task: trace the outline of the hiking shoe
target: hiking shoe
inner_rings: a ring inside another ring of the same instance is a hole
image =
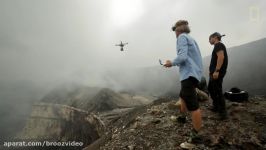
[[[190,136],[188,142],[191,143],[196,144],[200,144],[204,141],[202,141],[202,137],[197,133],[197,130],[196,132],[193,128],[190,134]]]
[[[196,147],[196,144],[200,144],[203,143],[201,136],[193,129],[190,134],[190,136],[187,142],[181,143],[180,146],[181,148],[186,149],[192,149]]]
[[[184,149],[189,149],[190,150],[196,147],[196,145],[191,143],[185,142],[183,143],[182,144],[181,142],[180,147]]]

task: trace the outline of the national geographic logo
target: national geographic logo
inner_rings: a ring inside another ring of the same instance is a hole
[[[256,6],[250,6],[249,9],[249,20],[252,22],[259,22],[261,18],[261,12],[260,7]]]

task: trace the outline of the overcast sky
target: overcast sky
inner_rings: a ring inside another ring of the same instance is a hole
[[[22,80],[34,82],[38,84],[76,80],[80,82],[95,82],[91,79],[100,78],[99,74],[109,69],[120,68],[122,74],[125,68],[145,67],[158,65],[158,59],[174,59],[176,55],[175,44],[176,39],[174,34],[170,29],[175,22],[180,19],[188,20],[192,31],[191,34],[199,44],[201,51],[203,57],[211,54],[212,48],[207,41],[210,34],[217,31],[227,35],[223,40],[227,47],[235,46],[266,37],[265,18],[266,0],[146,0],[0,0],[0,81],[12,81],[14,82]],[[128,43],[123,53],[115,45],[121,40]]]

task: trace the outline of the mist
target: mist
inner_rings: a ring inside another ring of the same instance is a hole
[[[212,47],[208,44],[208,36],[213,32],[218,31],[227,35],[224,42],[230,47],[263,38],[266,32],[265,27],[265,8],[266,6],[264,1],[222,1],[224,2],[207,0],[199,2],[195,1],[170,1],[138,1],[134,2],[126,1],[133,6],[136,6],[136,10],[126,12],[122,6],[127,4],[118,0],[108,1],[101,0],[99,1],[65,1],[61,0],[53,1],[37,1],[33,0],[21,1],[17,0],[11,1],[5,0],[1,2],[0,16],[1,20],[0,51],[1,55],[0,64],[1,72],[0,81],[8,81],[13,82],[22,81],[30,81],[44,87],[50,86],[50,87],[67,82],[76,82],[89,85],[91,84],[104,86],[102,79],[106,71],[115,69],[120,70],[122,74],[133,68],[138,68],[158,65],[158,58],[164,60],[168,59],[172,60],[175,56],[175,36],[170,30],[171,26],[179,19],[185,19],[189,20],[192,32],[192,36],[198,41],[202,52],[202,56],[210,55]],[[121,40],[130,43],[125,48],[125,52],[120,52],[119,47],[113,46]],[[258,11],[257,20],[250,19],[250,8],[254,8]],[[124,19],[125,15],[131,15],[133,19]],[[125,11],[123,15],[116,15],[120,13],[119,9]],[[133,12],[139,12],[138,16],[133,16]]]
[[[75,0],[70,1],[60,0],[24,0],[1,0],[0,5],[0,91],[0,116],[1,122],[0,135],[12,136],[15,132],[11,132],[16,126],[11,126],[10,131],[5,131],[5,127],[11,124],[15,125],[24,121],[30,112],[31,105],[39,100],[48,93],[59,87],[70,87],[78,85],[97,87],[107,87],[117,91],[135,91],[158,95],[172,91],[177,91],[178,81],[178,68],[166,69],[159,66],[158,59],[171,60],[176,57],[175,44],[176,39],[174,33],[170,30],[172,25],[179,19],[184,19],[188,20],[192,31],[191,34],[199,44],[203,58],[211,54],[212,48],[208,42],[208,37],[212,33],[217,31],[227,35],[223,41],[228,48],[264,38],[266,34],[265,22],[266,6],[264,0],[231,1],[207,0],[200,1],[186,0],[159,0],[155,1],[149,0],[144,1],[138,0],[133,1],[125,0]],[[123,52],[114,45],[121,41],[129,43]]]

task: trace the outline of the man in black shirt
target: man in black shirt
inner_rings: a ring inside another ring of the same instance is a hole
[[[221,37],[226,36],[216,32],[212,34],[211,34],[209,38],[210,45],[214,45],[214,47],[209,68],[209,73],[210,77],[209,80],[208,89],[210,93],[210,95],[213,101],[213,106],[212,111],[214,112],[218,112],[222,120],[226,119],[227,117],[227,113],[225,105],[225,100],[223,96],[223,92],[222,87],[223,79],[227,71],[228,59],[227,53],[225,45],[221,42]]]

